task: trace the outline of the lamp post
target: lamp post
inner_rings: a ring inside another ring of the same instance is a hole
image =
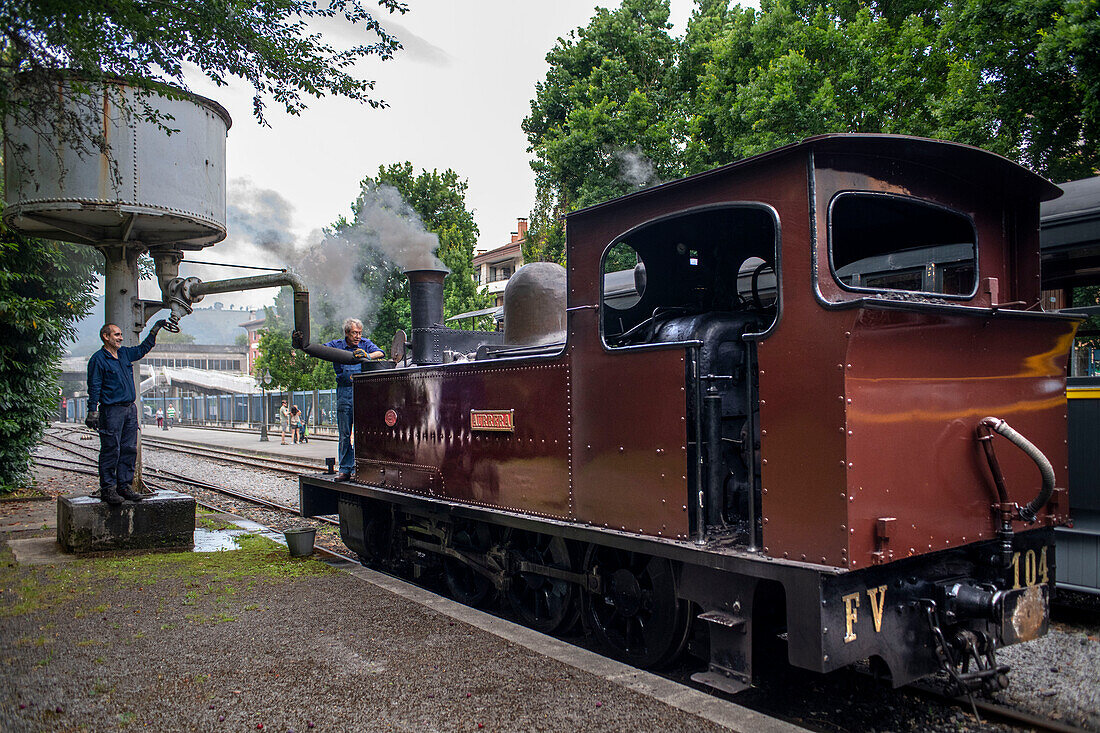
[[[262,422],[260,432],[260,442],[266,442],[269,440],[268,433],[268,422],[266,412],[267,401],[266,400],[266,388],[271,384],[273,380],[268,369],[265,370],[260,380],[262,387]]]

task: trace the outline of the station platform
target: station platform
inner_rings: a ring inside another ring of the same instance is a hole
[[[332,439],[309,438],[305,443],[293,444],[288,433],[286,445],[282,444],[278,432],[270,432],[267,441],[261,441],[258,431],[225,430],[180,426],[175,426],[168,430],[159,429],[154,425],[143,425],[141,431],[142,436],[154,439],[227,448],[249,452],[259,455],[291,459],[301,459],[316,463],[323,467],[327,457],[338,457],[338,442]]]
[[[347,561],[292,559],[276,545],[247,562],[233,560],[234,553],[213,553],[209,562],[186,560],[200,553],[145,554],[76,559],[58,552],[52,511],[60,495],[84,495],[95,488],[96,478],[42,467],[35,470],[35,487],[55,500],[0,501],[0,655],[9,660],[0,676],[0,730],[106,729],[155,726],[159,730],[357,730],[584,731],[627,730],[773,732],[803,730],[725,700],[606,658]],[[210,445],[255,445],[253,436],[174,428],[169,436]],[[232,515],[208,515],[200,520],[234,526]],[[277,441],[262,448],[285,450]]]

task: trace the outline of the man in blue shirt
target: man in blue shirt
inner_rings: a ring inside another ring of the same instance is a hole
[[[353,426],[352,385],[352,375],[362,372],[362,364],[341,364],[332,362],[337,381],[337,419],[339,439],[338,455],[339,459],[339,471],[334,478],[339,481],[347,480],[354,469],[354,454],[351,442],[351,434]],[[383,356],[381,349],[370,340],[362,337],[363,325],[359,319],[349,318],[344,321],[343,327],[345,338],[329,341],[325,346],[353,352],[356,357],[376,359]]]
[[[132,363],[146,355],[155,345],[156,335],[166,322],[162,319],[154,324],[145,340],[137,347],[122,346],[123,335],[119,325],[108,323],[99,331],[104,346],[89,359],[87,375],[88,391],[86,426],[99,432],[100,440],[99,470],[101,499],[112,505],[120,505],[122,500],[141,501],[142,496],[131,489],[137,450],[137,433],[138,425],[135,389]]]

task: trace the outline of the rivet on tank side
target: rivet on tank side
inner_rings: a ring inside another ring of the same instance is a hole
[[[761,461],[762,465],[767,465],[768,462],[767,459],[762,459]]]

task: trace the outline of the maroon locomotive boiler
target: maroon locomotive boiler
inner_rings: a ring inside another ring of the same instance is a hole
[[[390,567],[439,568],[456,598],[475,604],[499,594],[524,622],[549,632],[577,620],[612,654],[642,667],[665,664],[689,646],[706,661],[696,680],[733,692],[751,683],[754,644],[785,644],[790,664],[823,673],[867,658],[898,685],[944,669],[963,688],[1004,686],[994,649],[1045,634],[1055,571],[1053,526],[1066,520],[1065,490],[1054,486],[1067,461],[1065,371],[1076,320],[1040,311],[1038,202],[1058,196],[1058,188],[1001,157],[958,144],[892,136],[824,136],[573,213],[568,220],[567,269],[539,262],[518,270],[506,290],[504,334],[450,331],[442,326],[442,273],[412,272],[414,315],[409,352],[394,368],[368,371],[354,381],[356,473],[347,483],[322,476],[301,477],[301,510],[306,516],[340,513],[342,540],[366,562]]]

